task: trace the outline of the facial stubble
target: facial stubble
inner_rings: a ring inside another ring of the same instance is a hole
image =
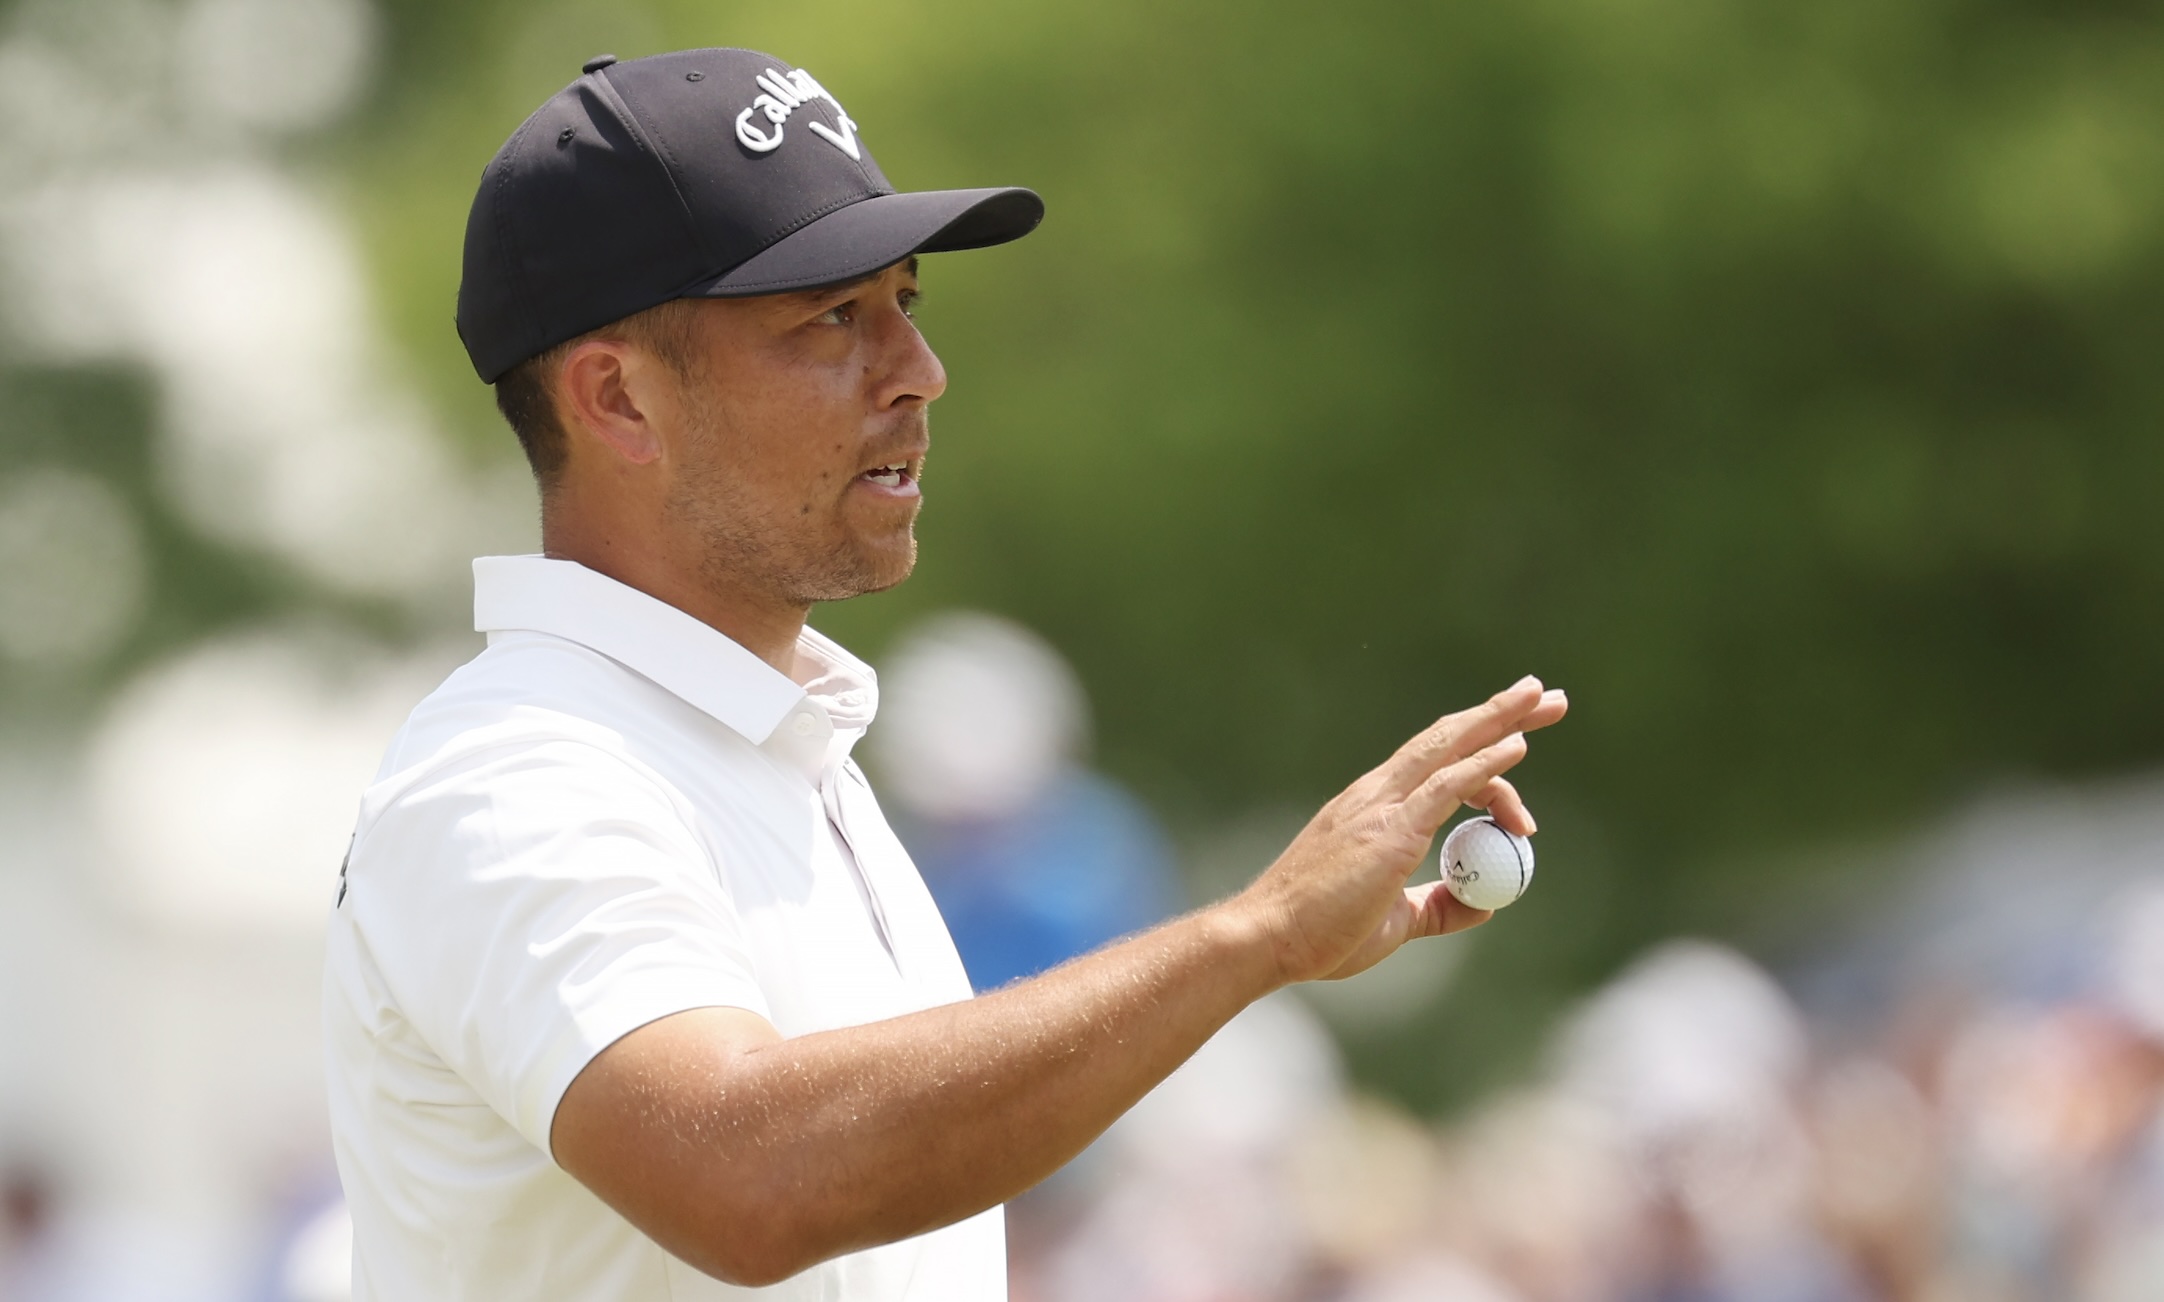
[[[698,539],[700,580],[710,591],[755,591],[798,608],[846,599],[896,586],[913,570],[917,549],[912,518],[903,524],[900,552],[882,549],[847,527],[839,495],[818,495],[794,504],[762,498],[741,470],[740,459],[751,441],[736,436],[729,413],[695,382],[687,385],[693,438],[666,505],[673,532]]]

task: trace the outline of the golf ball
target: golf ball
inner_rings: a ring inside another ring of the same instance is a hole
[[[1534,856],[1530,840],[1501,828],[1493,818],[1483,816],[1466,820],[1453,829],[1443,843],[1441,855],[1443,877],[1449,891],[1462,902],[1476,909],[1497,910],[1516,901],[1530,884],[1534,869]]]

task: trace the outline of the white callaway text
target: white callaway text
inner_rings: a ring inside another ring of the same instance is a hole
[[[816,98],[823,98],[833,107],[840,131],[830,128],[822,122],[808,119],[805,125],[854,160],[862,160],[856,137],[856,126],[836,99],[802,68],[785,75],[769,68],[755,79],[762,92],[736,119],[736,135],[744,147],[763,154],[779,147],[784,139],[784,126],[796,109]],[[763,114],[772,131],[762,130],[753,119]]]

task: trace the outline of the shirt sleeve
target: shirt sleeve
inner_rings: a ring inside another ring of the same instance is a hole
[[[728,1005],[771,1017],[756,981],[739,914],[677,798],[665,785],[617,756],[579,742],[547,741],[493,751],[434,771],[393,798],[362,830],[351,851],[346,908],[389,996],[431,1049],[531,1143],[547,1153],[554,1111],[572,1080],[604,1047],[650,1021],[692,1008]]]

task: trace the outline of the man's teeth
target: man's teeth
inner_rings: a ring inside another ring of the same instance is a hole
[[[887,487],[900,487],[907,470],[907,463],[895,463],[866,473],[866,477],[870,482]]]

